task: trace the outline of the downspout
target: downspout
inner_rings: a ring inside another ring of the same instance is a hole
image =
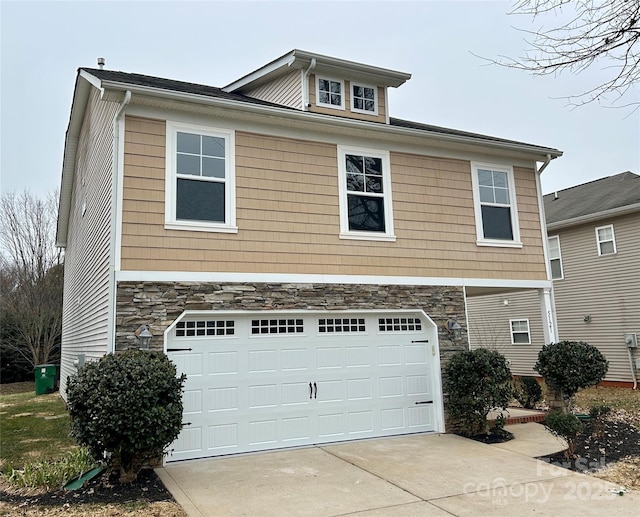
[[[316,59],[312,58],[309,66],[307,70],[303,74],[303,111],[307,111],[310,106],[309,97],[310,97],[309,92],[309,83],[308,79],[311,72],[316,66]]]
[[[115,277],[117,244],[117,235],[119,231],[117,222],[119,221],[118,212],[120,208],[119,197],[119,180],[122,164],[120,158],[120,132],[122,119],[126,106],[130,103],[132,94],[130,90],[127,90],[116,114],[113,121],[113,155],[112,159],[113,166],[111,192],[111,220],[110,237],[109,270],[109,288],[108,292],[109,300],[109,306],[107,326],[107,353],[111,353],[115,352],[115,341],[116,283]]]
[[[629,358],[631,372],[633,379],[633,389],[636,390],[638,385],[637,382],[637,377],[635,371],[635,365],[634,365],[632,349],[631,347],[627,347]]]
[[[547,273],[547,277],[552,283],[552,278],[549,259],[548,244],[548,235],[546,225],[546,218],[541,183],[541,175],[552,160],[551,154],[546,154],[544,163],[537,172],[536,179],[536,185],[538,193],[538,198],[539,210],[541,217],[541,229],[545,267]],[[548,301],[551,311],[551,318],[549,322],[549,316],[544,309],[542,312],[542,320],[545,327],[545,337],[550,333],[549,342],[556,342],[560,340],[559,336],[556,312],[554,292],[552,287],[549,292]],[[548,329],[550,323],[551,323],[554,329]],[[541,297],[545,297],[544,293],[541,293]],[[542,303],[543,307],[547,304]]]

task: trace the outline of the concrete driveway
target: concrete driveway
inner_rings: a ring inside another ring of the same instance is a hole
[[[310,516],[473,516],[595,516],[610,515],[639,517],[640,492],[628,492],[623,496],[612,493],[614,486],[591,476],[571,472],[534,459],[519,451],[480,443],[453,435],[429,434],[361,441],[289,450],[244,455],[172,464],[157,470],[159,476],[189,516],[253,516],[257,517]]]

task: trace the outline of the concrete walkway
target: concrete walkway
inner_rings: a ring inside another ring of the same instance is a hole
[[[631,491],[622,496],[612,493],[613,485],[596,478],[572,472],[534,459],[530,455],[546,454],[563,445],[549,441],[552,437],[540,424],[519,424],[508,428],[517,438],[505,444],[487,445],[450,434],[427,434],[381,439],[356,441],[324,446],[234,456],[172,464],[157,470],[158,475],[189,516],[253,516],[257,517],[308,516],[356,516],[360,517],[407,516],[591,516],[611,515],[637,517],[640,506],[640,493]]]

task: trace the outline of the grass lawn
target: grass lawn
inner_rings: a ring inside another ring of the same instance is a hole
[[[77,447],[69,434],[70,428],[69,417],[64,402],[57,393],[35,396],[35,391],[31,390],[27,392],[0,395],[0,420],[2,420],[0,438],[0,467],[3,471],[10,467],[19,468],[23,467],[25,463],[37,461],[48,461],[61,458],[69,451]]]

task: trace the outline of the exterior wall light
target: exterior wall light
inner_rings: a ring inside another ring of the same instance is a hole
[[[447,329],[449,333],[453,335],[453,340],[457,340],[461,339],[462,335],[462,326],[458,323],[457,319],[451,319],[447,321]]]
[[[151,339],[153,336],[149,329],[149,325],[144,324],[140,326],[136,331],[135,334],[139,341],[139,350],[149,350],[149,346]]]

